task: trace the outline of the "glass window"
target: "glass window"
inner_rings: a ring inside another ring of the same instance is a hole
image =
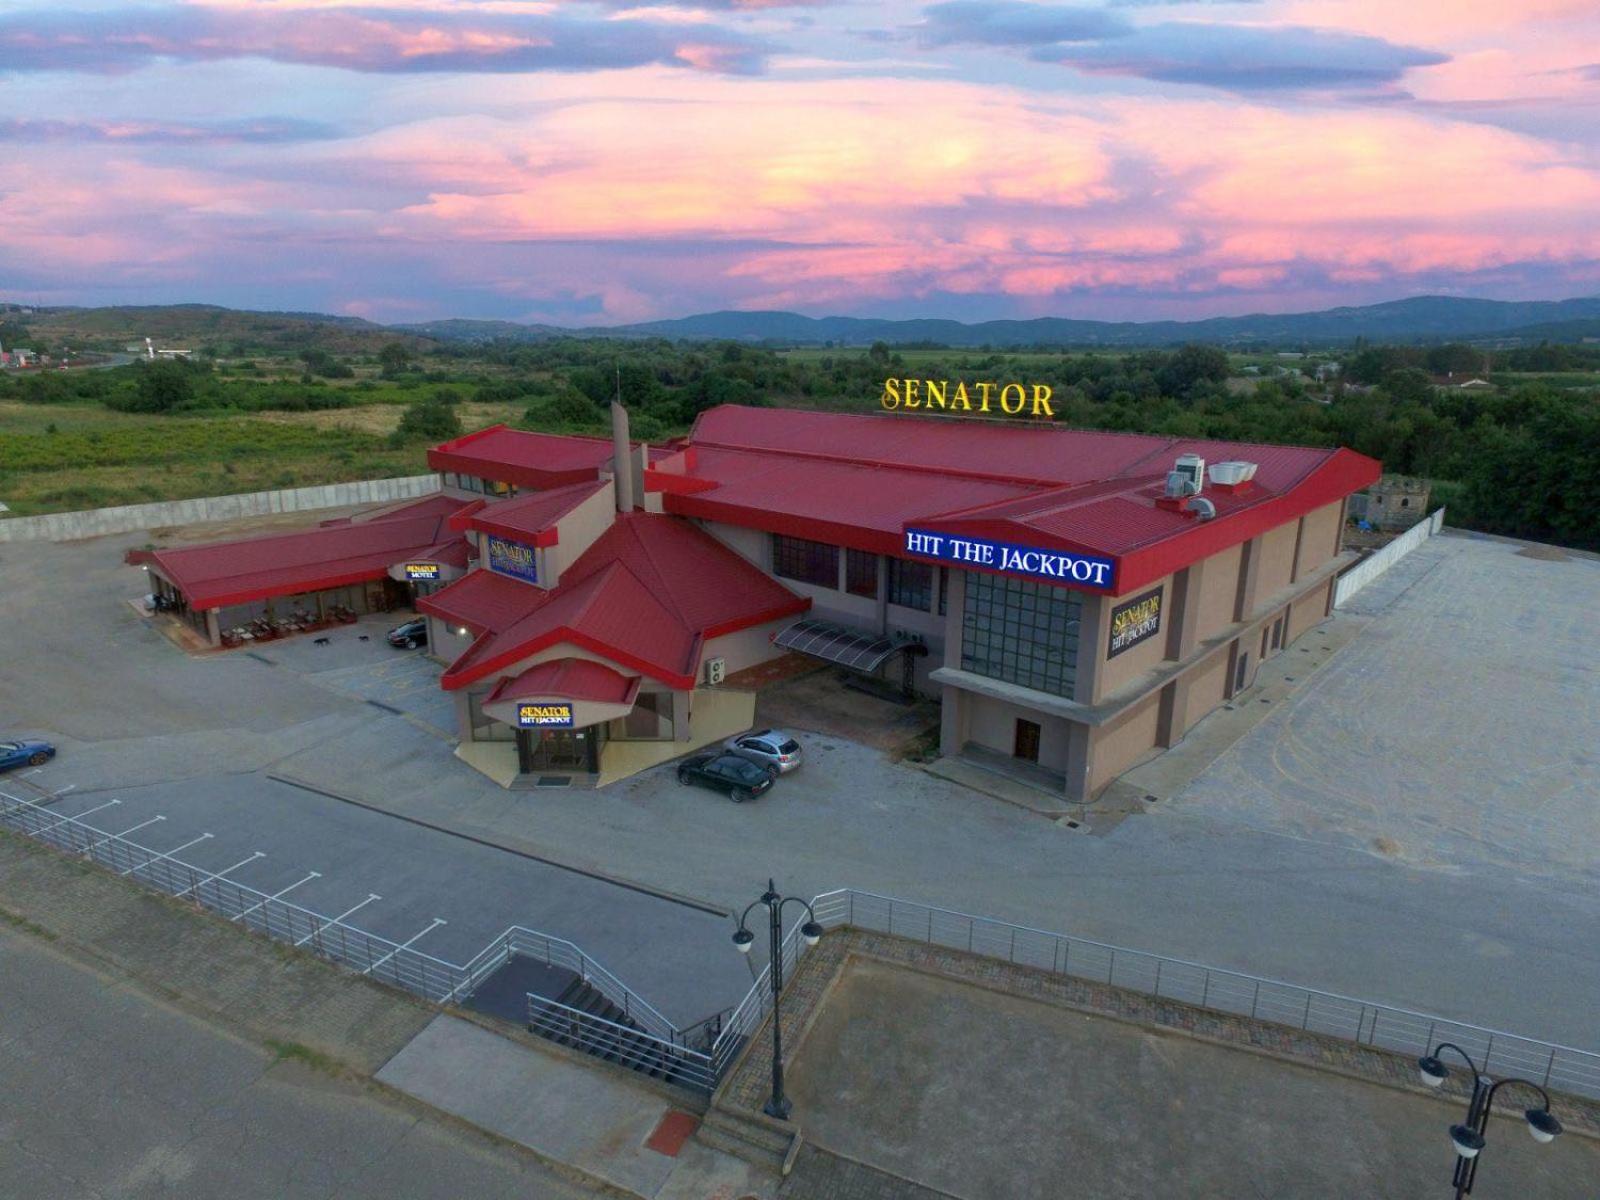
[[[878,591],[878,556],[871,553],[848,548],[846,552],[846,591],[851,594],[876,599]]]
[[[779,577],[791,579],[821,587],[838,589],[839,558],[837,546],[805,539],[773,534],[773,574]]]
[[[469,694],[469,714],[473,741],[514,741],[516,732],[514,728],[487,715],[482,708],[484,696],[480,694]]]
[[[1070,699],[1074,686],[1082,603],[1081,593],[1036,582],[968,572],[962,622],[962,669]]]
[[[951,569],[947,568],[940,568],[939,575],[938,602],[937,614],[943,616],[947,614],[948,591]]]
[[[636,699],[634,707],[627,715],[612,722],[609,733],[613,740],[671,740],[674,736],[674,692],[640,693]]]
[[[929,564],[890,557],[888,561],[888,599],[889,603],[928,612],[931,607],[933,582],[932,577],[933,569]]]

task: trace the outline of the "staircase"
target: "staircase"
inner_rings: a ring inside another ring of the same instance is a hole
[[[527,1027],[532,1032],[565,1046],[664,1081],[705,1093],[713,1089],[707,1066],[702,1059],[689,1057],[648,1033],[603,994],[575,975],[552,1001],[538,995],[528,995]]]

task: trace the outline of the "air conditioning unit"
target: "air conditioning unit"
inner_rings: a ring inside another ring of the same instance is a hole
[[[726,672],[725,658],[719,656],[708,659],[705,664],[705,670],[706,680],[709,685],[718,685],[723,682]]]
[[[1203,487],[1205,474],[1205,459],[1197,454],[1187,453],[1177,457],[1173,473],[1185,476],[1191,486],[1188,495],[1198,494]]]

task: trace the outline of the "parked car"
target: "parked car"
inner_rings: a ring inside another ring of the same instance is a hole
[[[428,644],[428,634],[426,618],[419,618],[404,623],[390,630],[387,635],[387,641],[392,646],[412,649]]]
[[[50,743],[40,740],[0,741],[0,770],[8,770],[25,765],[40,766],[56,756],[56,748]]]
[[[736,804],[753,799],[769,790],[773,786],[775,775],[765,767],[740,755],[725,752],[698,755],[685,760],[678,766],[677,777],[680,784],[705,786],[726,792]]]
[[[779,773],[787,773],[801,766],[802,752],[799,742],[782,730],[771,728],[744,733],[725,741],[725,749],[755,761]]]

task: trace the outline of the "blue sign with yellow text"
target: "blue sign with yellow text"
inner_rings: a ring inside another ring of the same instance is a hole
[[[1037,579],[1060,585],[1076,585],[1109,591],[1113,588],[1115,564],[1112,559],[1099,556],[1074,554],[1060,551],[914,529],[905,530],[904,548],[906,553],[966,567],[978,568]]]
[[[530,582],[538,582],[535,552],[534,548],[519,542],[493,535],[486,537],[487,565],[491,570]]]

